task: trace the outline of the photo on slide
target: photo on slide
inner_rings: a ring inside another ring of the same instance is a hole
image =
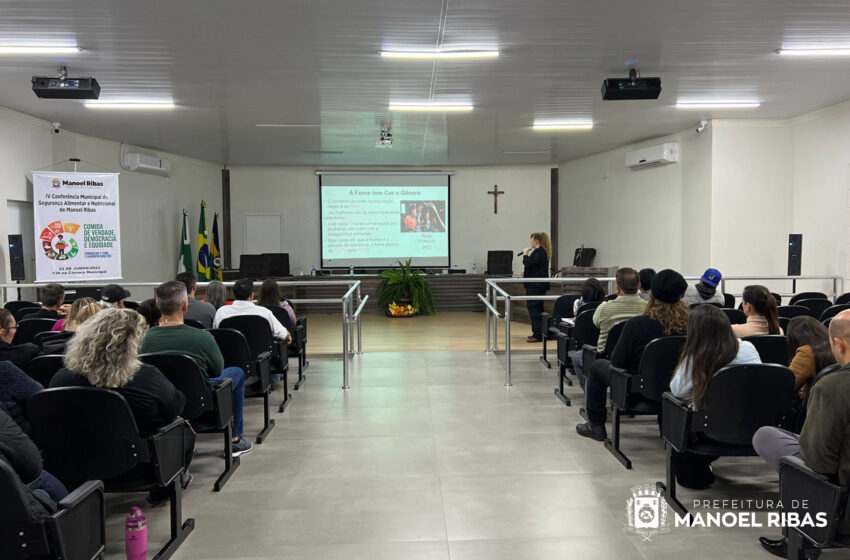
[[[405,233],[446,232],[445,205],[445,201],[432,201],[416,200],[414,201],[401,201],[400,206],[400,232]]]

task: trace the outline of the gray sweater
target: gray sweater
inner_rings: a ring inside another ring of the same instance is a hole
[[[700,304],[714,304],[725,305],[725,299],[719,288],[715,293],[710,299],[703,299],[701,295],[697,289],[696,285],[689,285],[687,288],[682,300],[689,306]]]

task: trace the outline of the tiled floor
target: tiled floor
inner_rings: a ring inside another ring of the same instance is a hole
[[[574,430],[583,398],[576,389],[573,407],[567,408],[554,397],[555,373],[540,367],[534,354],[514,356],[514,386],[505,388],[503,357],[476,351],[439,352],[367,353],[353,361],[350,391],[341,391],[342,365],[338,359],[311,358],[308,379],[265,442],[243,458],[241,467],[221,493],[211,491],[219,467],[218,438],[201,436],[192,470],[196,480],[184,497],[184,515],[196,518],[196,529],[173,558],[180,560],[255,558],[361,560],[511,560],[721,558],[725,560],[769,558],[758,546],[757,536],[774,532],[766,529],[673,529],[648,541],[624,531],[626,501],[633,486],[663,479],[663,449],[653,420],[625,420],[624,445],[636,467],[628,472],[598,443],[578,437]],[[684,498],[775,497],[777,477],[756,458],[717,461],[715,489],[705,492],[682,492]],[[109,495],[109,558],[123,558],[123,518],[131,504],[145,504],[142,495]],[[144,508],[150,524],[151,555],[164,540],[168,525],[168,508]],[[246,427],[256,433],[261,415],[260,400],[250,400]],[[823,555],[828,559],[848,557],[840,551]]]

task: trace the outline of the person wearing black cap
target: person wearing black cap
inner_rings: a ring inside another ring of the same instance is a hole
[[[607,414],[605,399],[610,381],[610,366],[626,369],[631,372],[637,372],[644,349],[648,343],[657,338],[673,335],[683,335],[687,332],[688,309],[682,298],[687,288],[687,284],[682,275],[673,270],[666,269],[659,272],[652,278],[649,302],[644,313],[627,320],[610,360],[595,360],[585,383],[587,423],[577,425],[576,430],[579,435],[603,442],[608,437],[605,425]]]
[[[124,300],[129,297],[130,297],[131,293],[119,285],[115,284],[111,284],[104,287],[101,291],[101,306],[105,308],[125,308]]]

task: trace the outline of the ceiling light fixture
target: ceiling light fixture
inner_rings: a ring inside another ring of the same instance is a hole
[[[158,102],[154,101],[91,101],[84,104],[88,108],[111,109],[132,109],[151,110],[174,109],[176,106],[173,101],[162,101]]]
[[[780,49],[776,51],[777,54],[785,56],[806,56],[819,57],[842,56],[850,56],[850,48],[846,47],[837,47],[833,48],[800,48]]]
[[[451,103],[392,103],[388,106],[390,111],[438,112],[460,112],[471,111],[475,107],[471,104]]]
[[[535,130],[591,130],[593,127],[593,121],[535,121],[532,127]]]
[[[310,128],[319,127],[322,125],[316,124],[279,124],[263,123],[261,124],[256,124],[255,127],[272,128]]]
[[[675,108],[688,109],[728,108],[756,108],[760,106],[760,102],[755,100],[737,101],[739,100],[724,100],[712,101],[707,100],[703,101],[678,101]]]
[[[471,50],[467,51],[379,51],[382,58],[415,60],[458,60],[487,59],[496,58],[500,55],[500,51],[496,50]]]
[[[16,45],[0,44],[0,55],[30,54],[41,55],[76,54],[85,50],[75,45]]]
[[[549,150],[538,150],[536,151],[504,151],[501,153],[506,154],[545,154],[549,153]]]

